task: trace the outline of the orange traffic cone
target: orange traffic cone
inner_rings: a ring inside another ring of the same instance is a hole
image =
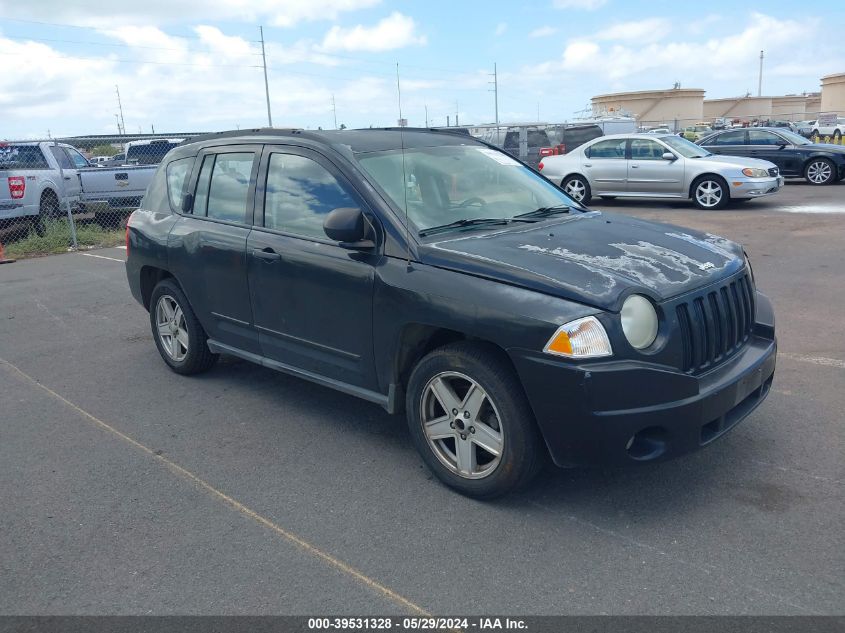
[[[6,259],[5,257],[4,248],[2,242],[0,242],[0,264],[4,264],[11,263],[15,262],[17,260],[11,259]]]

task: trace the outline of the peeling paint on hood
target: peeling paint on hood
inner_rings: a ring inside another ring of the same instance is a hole
[[[743,251],[739,245],[721,237],[614,214],[591,213],[568,216],[555,221],[482,233],[474,232],[451,234],[436,242],[422,245],[421,254],[423,262],[505,281],[606,309],[614,309],[620,296],[631,287],[659,301],[682,294],[732,274],[743,265]]]

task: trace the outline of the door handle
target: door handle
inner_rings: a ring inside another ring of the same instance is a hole
[[[635,164],[630,165],[631,168],[635,168],[634,169],[639,167],[639,165]]]
[[[585,163],[584,166],[588,168],[592,166],[592,164],[590,163]]]
[[[264,249],[253,249],[252,253],[253,257],[269,262],[277,261],[281,259],[281,255],[277,253],[271,248],[268,247]]]
[[[65,175],[67,176],[63,176],[64,180],[71,180],[71,178],[73,177]]]

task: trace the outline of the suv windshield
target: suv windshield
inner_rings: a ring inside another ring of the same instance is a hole
[[[670,135],[661,138],[660,140],[677,152],[686,158],[699,158],[711,155],[710,153],[702,147],[691,142],[681,137],[674,135]]]
[[[466,220],[511,220],[516,216],[541,209],[579,206],[554,185],[502,152],[479,145],[409,148],[404,151],[404,178],[402,150],[394,150],[356,154],[357,161],[390,197],[397,208],[403,211],[407,207],[407,214],[420,231]],[[486,226],[477,223],[469,226]]]

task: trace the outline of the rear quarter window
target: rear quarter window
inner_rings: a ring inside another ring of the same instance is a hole
[[[170,206],[175,212],[181,209],[185,186],[186,181],[194,161],[194,157],[190,157],[172,161],[166,165],[166,172],[167,192]]]

